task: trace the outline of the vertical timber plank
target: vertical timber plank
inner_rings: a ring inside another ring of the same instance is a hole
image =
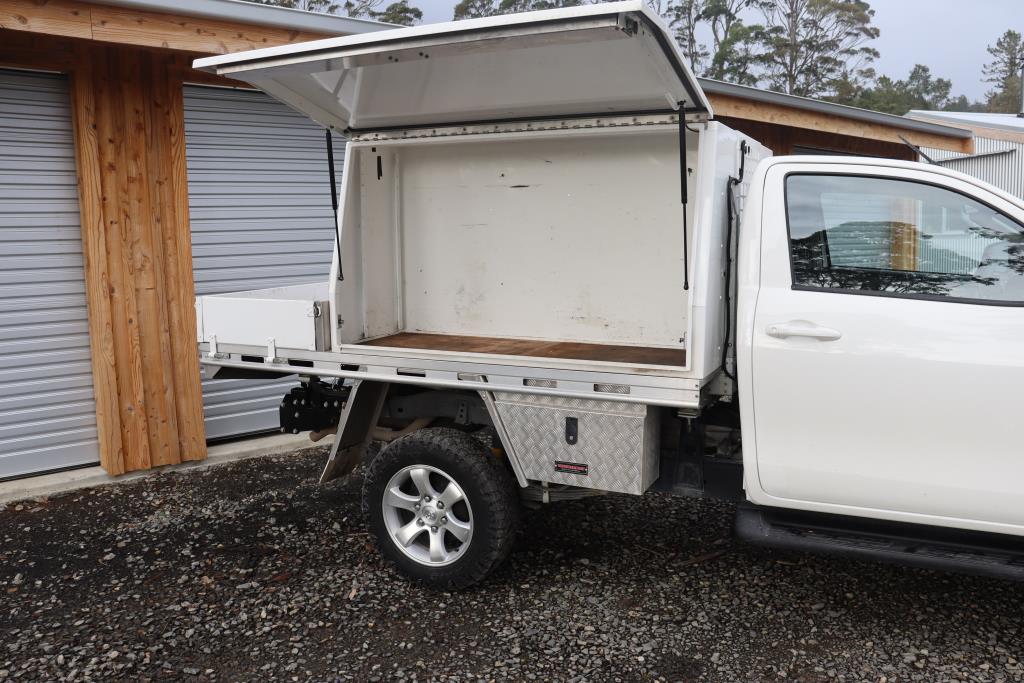
[[[105,224],[102,202],[103,192],[100,179],[100,162],[97,136],[94,74],[91,51],[86,48],[76,49],[76,65],[71,74],[72,116],[81,221],[91,357],[99,448],[101,465],[111,476],[125,473],[125,462],[120,419],[116,362],[113,341]]]
[[[151,201],[150,243],[152,249],[155,279],[152,299],[159,308],[162,408],[161,419],[167,423],[168,429],[164,436],[166,455],[159,464],[181,463],[182,457],[178,404],[181,400],[175,373],[174,337],[180,334],[178,317],[173,309],[173,283],[168,281],[168,270],[174,266],[167,252],[166,235],[177,230],[176,216],[172,204],[169,155],[170,133],[167,121],[168,91],[167,60],[154,56],[142,69],[142,78],[148,85],[146,118],[147,124],[147,176]]]
[[[96,48],[102,62],[95,70],[98,134],[103,194],[102,204],[107,238],[107,254],[110,277],[110,296],[113,339],[118,379],[122,439],[126,471],[149,469],[151,462],[145,415],[145,402],[140,345],[129,227],[125,224],[129,219],[126,162],[126,134],[123,100],[133,94],[132,90],[138,84],[125,84],[121,79],[120,59],[127,57],[114,47]]]
[[[154,234],[159,227],[153,189],[159,176],[159,169],[151,168],[150,159],[159,140],[153,129],[152,111],[155,85],[151,80],[152,55],[147,51],[126,51],[127,55],[118,60],[126,94],[122,102],[125,121],[125,164],[122,171],[127,189],[127,217],[125,224],[130,246],[130,257],[137,308],[136,317],[138,327],[145,409],[145,419],[152,467],[179,463],[176,421],[170,363],[169,334],[162,294],[162,257]]]
[[[184,121],[184,75],[188,66],[181,66],[176,61],[170,65],[156,64],[156,68],[163,69],[163,91],[154,99],[164,104],[155,116],[161,130],[161,140],[166,143],[160,167],[166,171],[166,182],[161,187],[164,263],[164,290],[171,330],[170,339],[180,457],[184,460],[202,460],[207,456],[199,367],[196,348],[196,317],[190,230]]]

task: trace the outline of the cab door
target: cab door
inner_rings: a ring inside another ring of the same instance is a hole
[[[746,306],[746,337],[740,343],[741,398],[745,403],[744,443],[754,454],[755,475],[748,474],[748,497],[764,504],[1009,533],[1024,533],[1024,445],[1019,410],[1024,370],[1024,210],[1008,196],[964,176],[917,165],[831,163],[822,159],[774,163],[764,177],[759,263],[752,267],[758,282],[755,304]]]

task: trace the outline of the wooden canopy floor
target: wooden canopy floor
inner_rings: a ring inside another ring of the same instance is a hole
[[[585,343],[561,342],[418,333],[400,333],[362,343],[371,346],[502,355],[639,364],[646,365],[685,366],[686,353],[685,349],[673,349]]]

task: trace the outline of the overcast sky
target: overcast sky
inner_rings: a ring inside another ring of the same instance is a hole
[[[882,55],[875,65],[877,72],[899,78],[905,77],[916,62],[931,66],[933,74],[953,80],[953,95],[965,94],[972,99],[981,99],[990,86],[981,81],[981,66],[989,60],[986,50],[1007,28],[1024,31],[1024,0],[886,0],[870,0],[876,13],[874,23],[881,31],[881,37],[873,44]],[[412,0],[424,13],[424,22],[450,21],[456,0]]]

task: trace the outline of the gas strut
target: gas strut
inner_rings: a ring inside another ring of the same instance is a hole
[[[326,144],[328,160],[328,166],[331,194],[331,199],[335,222],[335,237],[338,261],[338,280],[343,282],[342,252],[338,227],[340,218],[338,215],[338,197],[335,170],[332,133],[329,127],[325,132],[326,134]]]
[[[687,160],[686,124],[684,102],[678,102],[678,111],[679,151],[681,200],[683,207],[683,243],[684,253],[683,257],[684,277],[683,290],[689,290],[688,271],[688,221],[687,217],[688,201]]]

